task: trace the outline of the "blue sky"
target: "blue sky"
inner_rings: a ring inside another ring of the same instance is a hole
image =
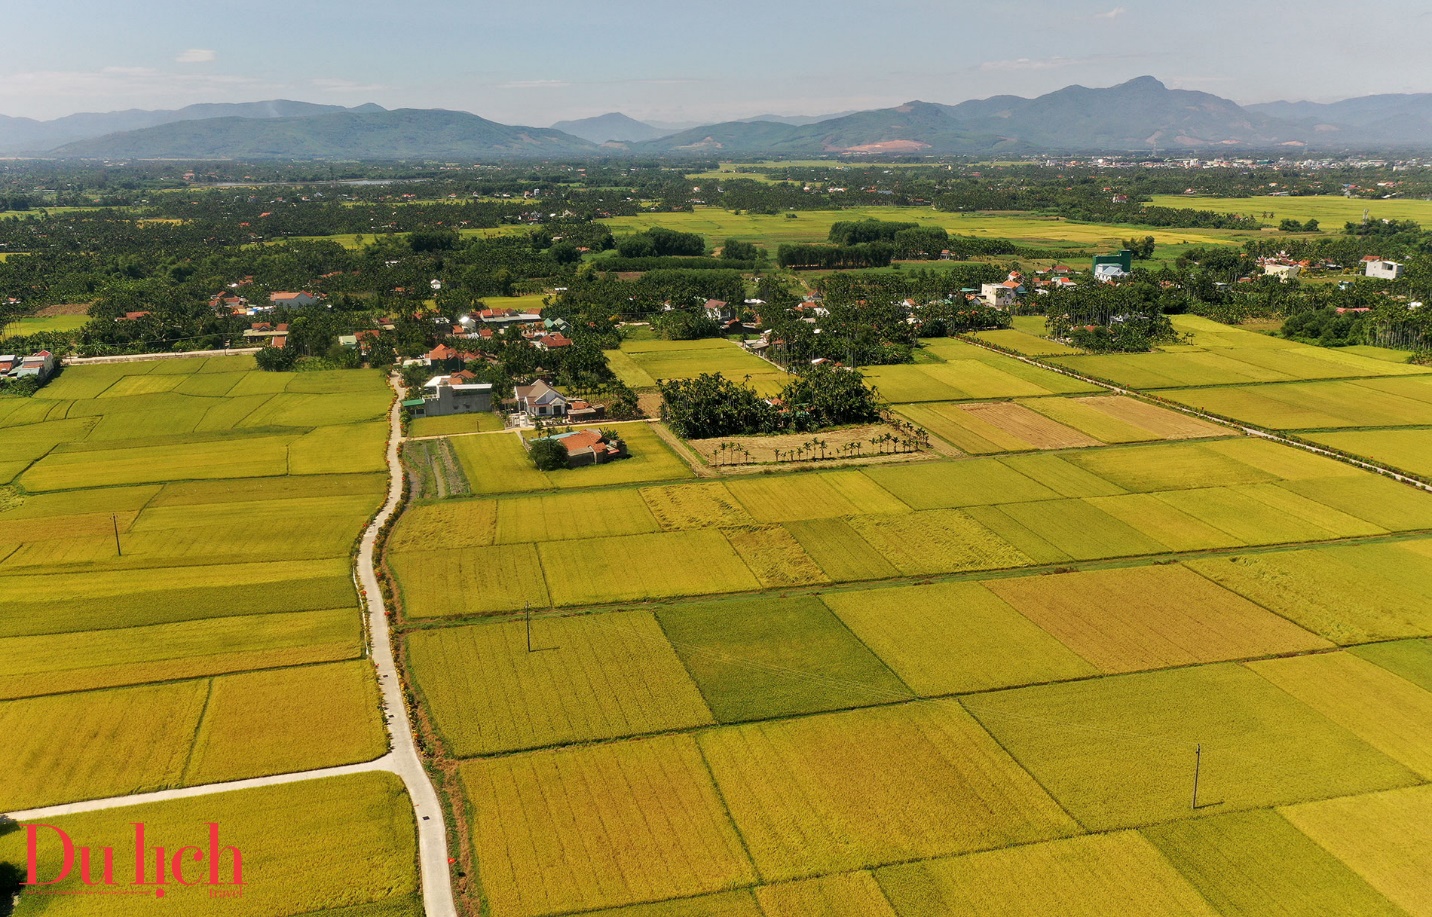
[[[533,0],[502,2],[273,0],[116,3],[111,0],[4,0],[0,10],[6,38],[0,61],[0,114],[49,118],[80,111],[177,107],[196,102],[287,98],[352,105],[371,100],[387,107],[439,107],[467,110],[499,121],[539,125],[616,110],[658,121],[712,121],[766,113],[810,114],[893,105],[914,99],[949,103],[1003,93],[1033,95],[1074,83],[1100,87],[1150,73],[1173,87],[1204,90],[1248,103],[1283,98],[1325,101],[1371,93],[1432,91],[1432,58],[1426,49],[1432,18],[1427,0],[1375,0],[1355,5],[1329,0],[1200,0],[1186,4],[1148,0],[1012,0],[1000,3],[930,0],[831,3],[827,0],[723,0],[694,4],[648,0]]]

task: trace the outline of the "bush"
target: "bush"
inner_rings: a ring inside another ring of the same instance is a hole
[[[558,441],[549,437],[533,440],[530,446],[529,454],[535,465],[540,471],[551,471],[564,469],[568,467],[568,454],[564,446]]]
[[[292,370],[297,360],[297,352],[289,350],[277,348],[270,345],[263,348],[254,356],[260,370],[272,372],[288,371]]]

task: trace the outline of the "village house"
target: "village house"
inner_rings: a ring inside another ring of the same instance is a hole
[[[57,371],[59,363],[57,359],[50,351],[43,350],[34,354],[25,356],[13,355],[0,355],[0,377],[8,379],[35,379],[43,384]]]
[[[516,387],[514,394],[518,411],[534,418],[564,417],[568,408],[568,399],[543,380],[539,379],[530,385]]]
[[[432,417],[491,412],[493,404],[492,399],[493,386],[488,383],[478,383],[474,374],[464,371],[450,374],[435,376],[425,383],[422,397],[403,401],[411,417]]]
[[[476,314],[478,318],[483,324],[503,326],[514,324],[534,323],[543,321],[540,314],[520,311],[513,309],[483,309]]]
[[[981,285],[980,298],[988,305],[995,308],[1006,309],[1014,305],[1018,284],[1007,281],[1000,283],[986,283]]]
[[[706,318],[719,323],[728,322],[736,318],[736,310],[732,305],[725,301],[714,299],[708,299],[703,306]]]
[[[1375,256],[1368,256],[1363,259],[1365,267],[1365,276],[1372,278],[1391,280],[1400,279],[1404,269],[1402,264],[1396,262],[1385,260]]]
[[[270,303],[276,307],[293,308],[302,308],[314,305],[320,301],[320,297],[306,291],[297,292],[275,292],[269,295]]]
[[[259,322],[252,323],[249,329],[242,332],[246,342],[252,346],[270,346],[280,349],[285,348],[289,327],[287,323],[279,323]]]
[[[595,429],[555,435],[550,438],[563,446],[567,453],[569,467],[604,464],[617,459],[627,457],[629,453],[623,440],[615,436],[608,438]]]
[[[1269,261],[1264,264],[1264,275],[1276,277],[1284,283],[1297,278],[1301,274],[1302,266],[1296,263],[1276,261]]]

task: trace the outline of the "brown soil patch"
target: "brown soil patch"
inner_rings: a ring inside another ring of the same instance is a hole
[[[1229,433],[1226,429],[1199,419],[1128,397],[1094,397],[1079,399],[1084,403],[1112,417],[1147,430],[1163,439],[1185,439],[1224,436]]]
[[[655,419],[661,417],[661,410],[664,403],[662,395],[657,392],[638,393],[638,408],[645,417]]]
[[[34,314],[38,317],[51,317],[71,315],[87,315],[90,307],[88,303],[73,303],[69,304],[56,304],[43,308]]]
[[[1101,442],[1083,433],[1013,402],[996,402],[961,406],[965,412],[986,423],[1023,440],[1038,449],[1051,449],[1099,446]]]

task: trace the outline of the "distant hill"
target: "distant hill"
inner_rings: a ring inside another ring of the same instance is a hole
[[[233,117],[172,123],[63,145],[49,154],[65,158],[280,159],[334,159],[355,160],[555,156],[596,152],[596,144],[555,130],[502,125],[464,112],[404,109],[357,112],[347,111],[293,118],[257,119]]]
[[[1432,149],[1432,94],[1370,96],[1333,103],[1281,102],[1244,106],[1208,93],[1171,89],[1147,75],[1106,89],[1072,86],[1031,99],[1006,95],[952,105],[915,101],[891,108],[817,117],[767,116],[682,129],[645,123],[620,113],[564,122],[548,129],[502,125],[464,112],[406,109],[391,112],[372,104],[351,109],[283,100],[233,105],[197,105],[173,111],[84,114],[43,122],[0,116],[0,152],[95,158],[235,158],[362,159],[559,157],[604,154],[732,156],[856,153],[963,154],[967,155],[1112,152],[1209,153],[1227,151],[1313,150],[1328,153],[1403,148]]]
[[[1003,151],[1193,150],[1211,147],[1267,147],[1300,140],[1305,131],[1271,117],[1246,111],[1235,103],[1206,93],[1169,89],[1153,77],[1143,77],[1105,90],[1074,86],[1032,99],[1004,96],[949,106],[916,101],[891,109],[862,112],[804,125],[740,122],[698,128],[638,146],[645,151],[830,153],[835,152],[913,152],[978,154]]]
[[[610,142],[636,142],[657,139],[671,132],[639,121],[621,113],[609,113],[604,115],[583,119],[562,121],[552,125],[553,129],[599,144]]]
[[[0,153],[43,152],[64,144],[111,134],[178,122],[232,117],[265,119],[300,117],[347,111],[362,113],[384,111],[380,106],[369,104],[354,108],[285,100],[270,100],[250,103],[202,103],[175,110],[131,110],[103,113],[80,113],[48,121],[0,116]]]
[[[1352,143],[1432,146],[1432,94],[1388,94],[1354,98],[1332,103],[1290,102],[1277,102],[1244,106],[1248,111],[1294,123],[1328,139],[1348,140]]]

